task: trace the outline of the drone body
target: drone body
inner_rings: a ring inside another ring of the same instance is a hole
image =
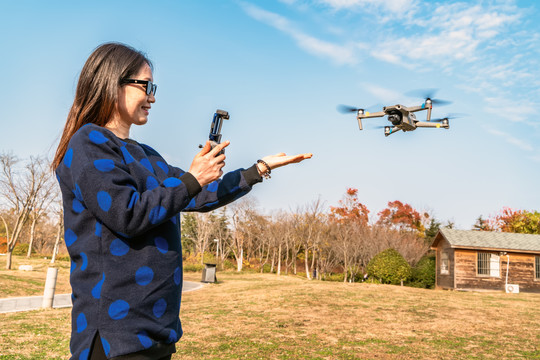
[[[360,131],[363,129],[362,123],[362,119],[373,118],[387,116],[392,125],[390,126],[384,126],[385,137],[401,130],[404,132],[416,130],[418,128],[440,128],[449,129],[449,118],[435,119],[431,119],[431,115],[433,103],[447,104],[449,102],[441,100],[437,100],[427,97],[421,106],[407,107],[399,104],[390,106],[383,107],[382,111],[369,113],[363,109],[358,109],[342,105],[337,108],[342,112],[356,112]],[[427,111],[426,121],[418,121],[415,113],[420,111]]]

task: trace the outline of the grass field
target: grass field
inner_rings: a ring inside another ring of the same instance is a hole
[[[295,276],[277,276],[272,274],[218,273],[219,284],[209,284],[200,290],[184,294],[181,315],[185,335],[177,346],[178,351],[172,359],[514,359],[540,359],[540,294],[506,294],[502,293],[437,291],[386,285],[350,284],[306,280]],[[0,314],[0,359],[66,359],[69,355],[70,309]],[[22,295],[27,289],[29,296],[41,292],[36,290],[44,281],[47,264],[42,260],[34,260],[37,268],[40,262],[44,264],[39,272],[4,271],[4,263],[0,257],[0,293],[1,297]],[[60,287],[67,286],[68,262],[61,266]],[[200,281],[200,274],[186,273],[185,280]],[[15,258],[15,264],[25,263],[25,258]]]

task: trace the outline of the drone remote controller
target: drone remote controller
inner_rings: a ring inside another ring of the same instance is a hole
[[[222,136],[221,132],[222,124],[222,120],[226,120],[229,119],[229,115],[227,111],[217,109],[214,114],[209,135],[209,139],[212,149],[221,142],[221,138]],[[217,155],[223,154],[225,150],[223,150]],[[203,145],[199,145],[199,149],[203,147]]]

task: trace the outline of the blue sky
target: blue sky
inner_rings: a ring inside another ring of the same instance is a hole
[[[146,52],[155,64],[154,80],[158,85],[157,99],[147,125],[132,130],[132,137],[157,149],[170,163],[186,169],[208,134],[211,118],[217,108],[228,110],[232,118],[223,124],[223,138],[230,140],[226,170],[250,166],[257,158],[282,151],[288,153],[313,152],[313,158],[298,165],[276,170],[272,178],[252,191],[262,211],[294,210],[320,198],[327,206],[336,205],[348,187],[359,188],[359,199],[375,214],[396,199],[429,212],[442,222],[454,221],[458,228],[469,229],[480,214],[485,218],[496,214],[504,206],[529,210],[540,210],[540,121],[537,114],[540,107],[540,6],[528,1],[318,0],[246,1],[39,1],[28,1],[2,1],[0,64],[3,70],[0,92],[4,104],[0,122],[0,151],[11,151],[23,159],[31,155],[53,154],[73,98],[78,74],[90,52],[102,42],[121,41]],[[452,101],[451,105],[433,108],[433,118],[456,113],[467,114],[450,122],[450,130],[426,129],[384,137],[382,129],[368,129],[389,123],[383,118],[364,121],[365,130],[359,131],[354,115],[344,115],[335,111],[338,103],[368,108],[371,104],[417,106],[424,100],[407,95],[411,90],[437,88],[436,97]]]

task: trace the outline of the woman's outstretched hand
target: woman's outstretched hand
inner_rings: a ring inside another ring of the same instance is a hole
[[[279,167],[294,163],[298,163],[304,160],[312,157],[312,153],[308,153],[293,155],[287,155],[284,153],[280,153],[268,156],[261,158],[272,170]],[[261,175],[265,173],[267,169],[264,164],[258,163],[257,167]]]

